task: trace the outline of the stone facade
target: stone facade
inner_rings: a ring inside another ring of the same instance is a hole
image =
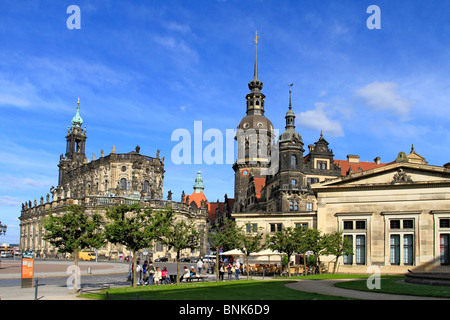
[[[62,214],[68,205],[75,204],[85,207],[85,212],[90,213],[98,212],[103,215],[108,207],[124,204],[138,204],[143,208],[149,207],[156,210],[168,207],[173,208],[177,219],[192,218],[202,234],[201,246],[196,252],[186,251],[184,255],[197,256],[206,254],[207,240],[207,225],[208,213],[207,208],[191,207],[183,202],[172,202],[172,191],[168,192],[167,202],[163,200],[164,158],[160,158],[158,149],[155,158],[141,154],[139,145],[133,151],[126,153],[117,153],[114,146],[110,155],[104,155],[103,149],[97,160],[94,154],[89,162],[85,154],[86,130],[81,128],[83,121],[80,115],[80,105],[78,101],[77,111],[67,132],[66,139],[67,143],[65,155],[60,155],[58,186],[50,188],[50,193],[34,202],[28,201],[22,205],[20,220],[20,244],[21,250],[32,250],[39,254],[56,254],[54,248],[43,240],[44,230],[42,226],[42,221],[49,213]],[[174,258],[175,253],[156,243],[154,248],[146,250],[153,254],[153,258],[162,257]],[[98,251],[107,256],[115,256],[120,253],[128,256],[124,247],[110,244]]]
[[[233,217],[240,226],[250,223],[249,233],[258,229],[269,235],[287,227],[299,227],[316,228],[323,233],[341,232],[352,241],[355,254],[339,258],[339,271],[368,273],[368,266],[378,266],[384,272],[405,272],[409,269],[420,270],[440,270],[449,271],[450,225],[450,165],[438,166],[429,165],[423,156],[416,153],[413,146],[408,156],[402,151],[394,162],[382,163],[377,156],[373,162],[362,162],[358,155],[348,155],[346,160],[334,159],[334,155],[322,133],[318,141],[308,146],[308,154],[304,155],[304,143],[301,136],[295,129],[295,116],[289,97],[289,108],[285,116],[286,124],[285,130],[276,141],[272,141],[269,161],[253,161],[249,158],[238,156],[238,160],[233,167],[235,171],[235,195]],[[330,257],[321,257],[326,265],[333,267],[336,262]],[[258,89],[262,89],[262,82],[255,76],[251,83],[259,83]],[[247,113],[238,128],[248,119],[249,107],[247,103]],[[240,146],[239,138],[246,139],[246,135],[236,137]],[[259,144],[252,147],[258,149]]]

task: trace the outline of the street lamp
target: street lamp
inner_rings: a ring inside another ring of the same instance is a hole
[[[1,220],[0,223],[0,236],[2,232],[4,236],[6,233],[7,227],[6,225],[2,225]]]

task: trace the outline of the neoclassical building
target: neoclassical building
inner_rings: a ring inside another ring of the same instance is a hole
[[[42,221],[50,211],[55,214],[63,214],[67,205],[76,204],[84,207],[86,212],[91,213],[98,212],[103,215],[109,207],[124,204],[130,205],[138,203],[142,208],[162,209],[169,206],[173,208],[177,215],[177,219],[189,218],[193,219],[203,235],[198,252],[184,252],[185,256],[198,255],[204,255],[206,251],[208,213],[206,208],[192,207],[185,203],[172,201],[172,191],[168,192],[167,200],[163,200],[164,157],[160,158],[158,149],[155,157],[141,154],[139,145],[133,151],[126,153],[119,153],[113,145],[111,154],[105,155],[102,149],[97,160],[93,154],[92,159],[88,160],[85,153],[86,139],[86,128],[82,129],[83,121],[80,115],[80,104],[78,100],[76,114],[67,130],[66,141],[66,152],[60,156],[58,186],[50,188],[50,192],[45,198],[41,195],[40,200],[28,201],[23,204],[20,218],[20,244],[21,250],[32,250],[39,254],[51,255],[56,253],[54,248],[47,242],[43,240],[44,230],[42,226]],[[156,244],[153,248],[145,249],[153,258],[164,257],[174,258],[175,254],[160,244]],[[129,255],[124,247],[109,244],[98,251],[107,256]]]
[[[239,225],[249,224],[248,233],[259,229],[268,235],[287,227],[298,227],[315,228],[324,233],[340,232],[353,243],[353,254],[339,258],[339,271],[366,273],[369,266],[379,266],[383,272],[404,272],[408,269],[442,270],[449,271],[450,252],[450,164],[439,166],[431,165],[412,148],[409,154],[400,151],[398,158],[383,164],[378,157],[369,162],[361,161],[359,155],[348,155],[346,160],[335,159],[333,152],[322,133],[317,141],[306,148],[301,135],[295,128],[295,114],[292,107],[290,89],[288,110],[285,115],[286,123],[284,132],[275,138],[271,121],[265,117],[264,112],[267,107],[262,89],[263,83],[258,77],[257,52],[255,53],[254,77],[248,85],[251,92],[246,97],[246,114],[239,123],[236,138],[238,146],[237,160],[233,167],[235,174],[235,190],[232,216]],[[325,264],[334,263],[333,257],[321,257]]]

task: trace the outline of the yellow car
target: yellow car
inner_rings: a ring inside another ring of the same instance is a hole
[[[82,260],[91,261],[96,259],[96,257],[95,253],[91,252],[80,252],[79,255],[79,259]]]

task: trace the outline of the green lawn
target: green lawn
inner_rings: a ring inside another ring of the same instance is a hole
[[[137,294],[139,299],[158,300],[350,300],[346,298],[304,292],[288,288],[284,285],[292,281],[282,280],[273,281],[267,280],[262,281],[252,280],[241,280],[235,281],[194,283],[175,285],[155,286],[114,288],[108,291],[109,299],[125,300],[128,299],[136,299]],[[84,294],[83,297],[95,299],[105,299],[105,295]]]
[[[426,296],[435,297],[450,298],[450,286],[433,286],[423,285],[404,283],[403,280],[407,277],[403,276],[397,276],[395,277],[382,277],[380,284],[380,289],[376,289],[370,290],[367,286],[366,280],[362,280],[338,283],[335,286],[342,288],[365,291],[396,294],[405,295]]]

